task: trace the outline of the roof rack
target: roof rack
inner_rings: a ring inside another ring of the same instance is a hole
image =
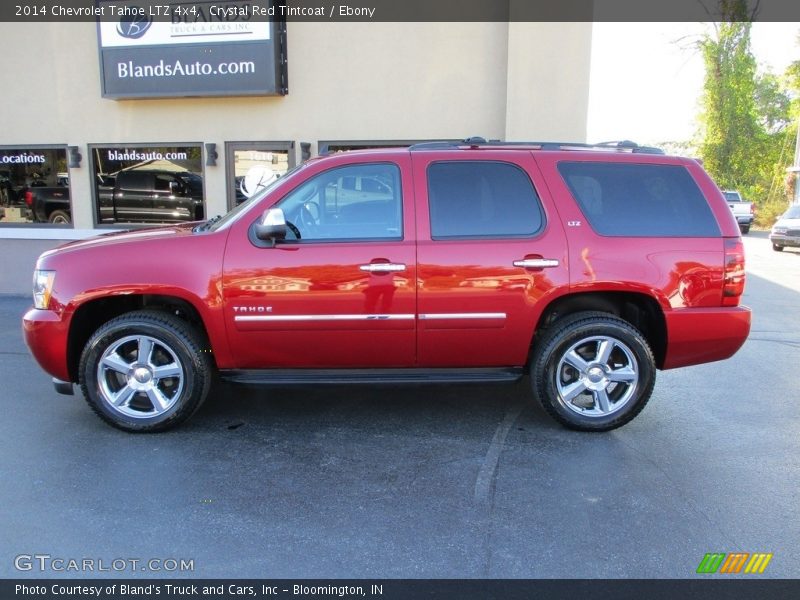
[[[471,137],[462,141],[454,142],[448,141],[426,142],[415,144],[409,147],[409,151],[432,150],[519,147],[533,148],[540,150],[585,150],[616,151],[647,154],[664,154],[663,150],[655,147],[641,146],[630,140],[612,141],[592,144],[572,142],[532,141],[519,141],[510,142],[498,140],[486,140],[481,137]]]

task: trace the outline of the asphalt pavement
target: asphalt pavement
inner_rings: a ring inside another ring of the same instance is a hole
[[[515,386],[370,388],[268,389],[220,386],[197,415],[176,432],[137,436],[114,430],[94,416],[80,396],[61,397],[28,354],[20,334],[20,318],[30,300],[0,295],[0,556],[0,577],[80,577],[90,573],[15,568],[15,556],[36,554],[65,559],[193,560],[192,572],[145,571],[134,575],[257,578],[505,578],[692,577],[705,552],[773,552],[765,577],[797,577],[800,572],[799,450],[800,412],[800,250],[772,251],[764,233],[746,235],[749,275],[744,301],[755,310],[751,339],[731,360],[658,374],[655,391],[646,409],[627,426],[606,434],[577,433],[561,428],[531,399],[527,379]]]

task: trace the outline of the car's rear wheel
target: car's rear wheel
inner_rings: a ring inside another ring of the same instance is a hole
[[[50,223],[57,224],[69,224],[71,221],[70,216],[67,212],[60,210],[55,210],[49,215],[48,220]]]
[[[750,225],[740,225],[740,230],[742,234],[748,234],[750,229]]]
[[[531,378],[534,392],[547,412],[558,421],[569,428],[587,431],[606,431],[623,425],[635,417],[644,407],[653,392],[656,368],[654,358],[647,342],[640,332],[626,321],[605,313],[595,312],[581,312],[561,319],[548,328],[536,345],[531,366]]]
[[[144,310],[126,314],[109,321],[91,336],[82,353],[79,369],[81,388],[91,408],[104,420],[115,427],[132,432],[155,432],[175,427],[190,417],[200,406],[208,394],[212,373],[211,361],[200,336],[188,323],[169,314],[157,311]]]
[[[784,250],[784,246],[776,244],[773,243],[772,246],[773,250],[779,252]]]

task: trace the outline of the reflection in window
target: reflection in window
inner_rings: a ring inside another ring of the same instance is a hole
[[[97,223],[150,223],[154,224],[187,222],[205,219],[201,150],[200,145],[172,147],[146,147],[138,146],[118,147],[98,146],[90,148],[91,164],[94,173]]]
[[[314,177],[292,192],[276,206],[282,208],[287,220],[298,229],[302,240],[402,239],[402,199],[399,168],[393,164],[384,163],[374,164],[367,163],[331,169]],[[289,237],[294,237],[290,228]]]
[[[34,147],[25,148],[0,148],[0,222],[11,224],[42,223],[67,224],[71,222],[71,210],[66,148]]]
[[[289,168],[289,151],[238,150],[238,149],[233,152],[236,203],[237,205],[261,191],[279,178],[286,174]]]

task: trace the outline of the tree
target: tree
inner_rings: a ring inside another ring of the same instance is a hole
[[[699,44],[706,70],[700,119],[701,129],[699,152],[705,167],[722,189],[738,189],[748,199],[765,208],[770,204],[770,210],[763,211],[764,223],[786,204],[785,185],[786,167],[792,163],[797,123],[797,106],[788,90],[800,88],[800,65],[796,65],[782,79],[770,73],[758,73],[756,62],[750,48],[750,23],[744,0],[722,0],[721,7],[725,21],[715,25],[713,32],[703,37]]]
[[[763,141],[756,108],[756,62],[750,50],[750,22],[724,22],[715,25],[715,36],[706,35],[700,44],[706,70],[701,116],[702,136],[699,150],[706,168],[722,188],[752,188],[755,183],[753,144],[761,145]]]

